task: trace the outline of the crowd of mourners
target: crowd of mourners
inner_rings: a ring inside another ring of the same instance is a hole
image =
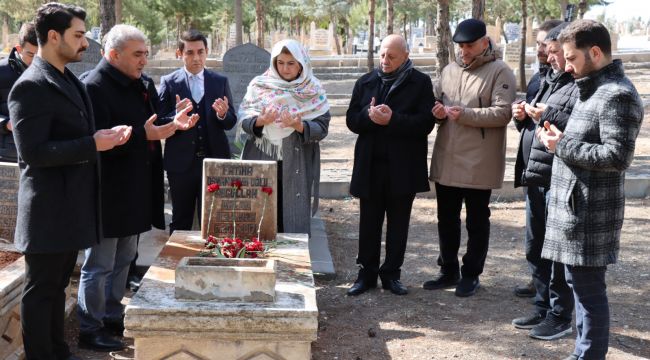
[[[164,204],[164,172],[170,187],[172,216],[168,231],[191,230],[202,201],[202,165],[205,158],[232,158],[225,131],[236,128],[237,138],[244,142],[241,159],[278,162],[278,231],[311,234],[311,218],[319,206],[320,141],[326,138],[331,117],[325,89],[314,75],[307,49],[295,40],[282,40],[273,46],[269,68],[251,81],[239,108],[235,109],[227,77],[205,68],[208,51],[207,37],[194,29],[181,34],[176,51],[184,66],[161,78],[159,89],[143,72],[149,55],[146,36],[134,26],[117,24],[102,38],[102,58],[95,68],[77,77],[65,65],[80,60],[87,46],[84,8],[51,2],[39,8],[33,22],[22,25],[19,42],[0,64],[0,161],[19,163],[20,175],[15,245],[25,255],[26,273],[21,303],[21,321],[26,359],[75,359],[64,339],[65,293],[80,249],[85,252],[78,290],[79,347],[100,351],[123,350],[124,314],[123,298],[129,285],[137,291],[138,281],[130,272],[137,258],[139,235],[153,228],[165,229]],[[617,262],[625,202],[625,170],[633,160],[635,143],[643,116],[643,105],[636,90],[624,73],[620,60],[613,59],[609,31],[600,23],[586,19],[569,22],[551,20],[540,24],[537,34],[538,68],[528,84],[525,99],[517,99],[515,75],[501,59],[481,20],[469,19],[459,22],[452,37],[457,47],[457,59],[443,68],[436,82],[413,66],[405,38],[390,34],[381,41],[379,66],[356,81],[346,116],[347,127],[357,135],[350,193],[360,199],[358,275],[346,295],[359,296],[378,285],[396,295],[407,295],[408,289],[400,280],[413,201],[417,193],[429,191],[431,182],[435,183],[440,272],[421,286],[427,290],[455,288],[455,296],[470,297],[477,292],[488,252],[490,233],[490,201],[492,190],[502,187],[505,168],[506,128],[512,120],[520,134],[515,170],[515,187],[522,187],[526,201],[525,255],[531,272],[530,283],[514,288],[514,295],[535,297],[530,315],[512,320],[514,327],[528,330],[531,337],[549,341],[571,334],[574,310],[576,337],[574,352],[564,359],[604,360],[608,349],[610,315],[605,278],[607,266]],[[462,206],[466,213],[467,249],[460,260]],[[438,126],[429,169],[427,162],[427,137]],[[380,259],[384,218],[386,222],[384,262]]]

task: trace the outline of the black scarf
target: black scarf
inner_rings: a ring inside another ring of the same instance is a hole
[[[379,67],[378,74],[384,87],[390,87],[386,93],[385,98],[396,88],[410,75],[413,65],[411,59],[407,59],[398,69],[390,73],[384,73]]]

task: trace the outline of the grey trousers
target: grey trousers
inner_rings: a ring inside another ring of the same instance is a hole
[[[117,238],[103,238],[100,243],[86,250],[84,263],[81,269],[78,297],[78,314],[80,325],[80,332],[84,333],[97,331],[102,328],[104,319],[120,320],[123,314],[124,308],[121,302],[126,290],[126,284],[130,263],[134,259],[137,249],[137,234],[125,237]]]

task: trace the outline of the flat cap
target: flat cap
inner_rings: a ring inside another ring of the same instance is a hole
[[[463,21],[459,23],[453,35],[452,40],[456,43],[470,43],[475,41],[485,36],[486,34],[486,27],[485,23],[480,20],[471,18]]]

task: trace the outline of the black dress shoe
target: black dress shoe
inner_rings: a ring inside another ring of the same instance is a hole
[[[393,294],[398,295],[406,295],[408,292],[407,287],[401,283],[402,282],[398,279],[393,279],[395,280],[388,280],[382,281],[382,285],[383,289],[385,289],[390,290]]]
[[[455,295],[459,297],[468,297],[474,295],[480,286],[480,283],[478,277],[463,277],[458,284],[455,291]]]
[[[514,294],[518,297],[535,297],[536,293],[536,289],[535,288],[532,280],[530,280],[527,284],[523,285],[517,285],[514,290]]]
[[[123,337],[124,327],[124,321],[123,317],[119,319],[104,319],[103,321],[104,327],[105,332],[111,335],[119,337]]]
[[[116,351],[124,349],[126,346],[122,341],[115,338],[109,335],[102,331],[97,331],[93,332],[85,333],[80,333],[79,338],[79,347],[84,349],[88,349],[101,352],[105,352]]]
[[[375,279],[375,281],[371,281],[364,279],[360,278],[355,281],[355,282],[351,288],[347,290],[347,295],[352,296],[356,296],[361,294],[372,288],[376,288],[377,284]]]
[[[459,283],[460,276],[457,272],[453,272],[455,273],[447,274],[441,273],[433,279],[423,283],[423,288],[427,290],[433,290],[446,288],[455,286]]]

